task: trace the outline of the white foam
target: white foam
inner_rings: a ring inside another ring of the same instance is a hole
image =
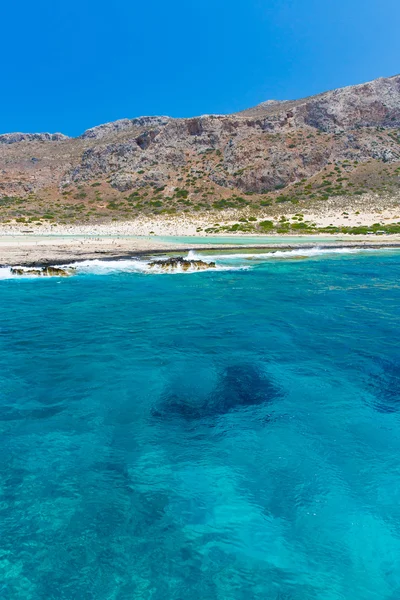
[[[189,250],[187,257],[187,260],[197,260],[202,259],[204,258],[197,254],[196,253],[194,250]]]
[[[265,262],[277,259],[289,259],[297,257],[302,257],[306,258],[326,255],[351,254],[382,251],[382,249],[345,247],[333,248],[325,248],[314,247],[310,248],[300,248],[289,250],[272,250],[268,252],[256,252],[246,253],[240,252],[228,254],[211,254],[206,256],[193,250],[188,251],[187,260],[207,260],[214,262],[218,261],[215,268],[210,269],[210,272],[221,271],[227,271],[246,270],[251,268],[251,261]],[[194,267],[184,270],[172,267],[168,269],[155,266],[150,268],[149,264],[150,260],[158,260],[165,257],[158,256],[151,259],[131,259],[109,260],[94,259],[62,265],[63,268],[74,268],[77,274],[88,274],[103,275],[122,272],[129,273],[158,274],[190,274],[204,272]],[[41,277],[25,275],[20,276],[12,274],[10,267],[0,267],[0,280],[21,278],[42,279]]]
[[[74,268],[77,275],[82,274],[104,275],[116,273],[123,273],[164,274],[189,274],[205,272],[194,267],[184,270],[181,268],[172,268],[150,267],[147,261],[136,259],[113,260],[109,261],[105,260],[94,259],[80,262],[69,263],[61,266],[61,268]],[[0,270],[0,280],[16,279],[20,278],[27,279],[42,279],[44,278],[29,274],[19,275],[11,274],[11,267],[2,267]],[[216,265],[215,269],[214,267],[209,271],[241,270],[249,268],[248,266],[242,266]],[[51,277],[47,277],[44,279],[51,279]]]
[[[16,279],[20,278],[29,279],[44,279],[41,277],[36,276],[38,275],[30,275],[27,273],[23,275],[16,275],[11,272],[11,267],[0,267],[0,280]],[[18,266],[13,268],[28,270],[28,268],[20,266]],[[48,277],[45,278],[48,279]]]
[[[12,278],[13,276],[11,273],[11,268],[9,267],[1,267],[0,270],[0,280],[3,280]]]
[[[64,269],[68,267],[76,269],[76,273],[86,273],[103,275],[104,274],[109,274],[117,272],[145,272],[148,267],[147,262],[136,259],[112,260],[106,260],[95,259],[91,260],[87,260],[80,262],[75,262],[63,265]]]
[[[367,248],[354,248],[350,247],[330,248],[325,248],[314,247],[310,248],[299,248],[291,250],[273,250],[266,252],[256,252],[224,254],[212,254],[212,260],[235,260],[240,259],[266,261],[275,259],[276,258],[306,257],[310,257],[334,254],[351,254],[369,252],[378,252],[383,249]],[[194,253],[190,258],[202,258],[201,256]]]
[[[132,273],[157,274],[190,274],[204,272],[194,267],[184,270],[178,267],[164,268],[155,266],[149,267],[149,261],[137,259],[127,259],[104,261],[97,259],[71,263],[63,267],[71,267],[75,268],[77,273],[104,274],[108,274],[121,272]],[[216,265],[211,271],[238,270],[242,270],[250,267],[244,265],[242,266]],[[187,259],[194,260],[194,253],[189,253]],[[154,260],[160,259],[160,256]]]

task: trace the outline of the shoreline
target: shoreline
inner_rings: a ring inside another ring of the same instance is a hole
[[[316,248],[341,248],[400,249],[400,234],[370,235],[362,235],[318,233],[305,233],[293,232],[281,234],[275,232],[263,233],[208,233],[204,231],[195,231],[195,224],[204,224],[205,216],[199,216],[195,221],[186,217],[179,223],[174,219],[157,219],[157,227],[151,235],[150,225],[155,223],[145,219],[141,221],[117,222],[99,225],[48,225],[28,230],[25,225],[0,225],[0,267],[20,266],[27,267],[62,265],[89,260],[119,260],[164,254],[184,254],[191,250],[206,251],[210,252],[232,250],[236,251],[256,249],[260,251],[293,250]],[[210,215],[206,220],[210,223]]]
[[[131,259],[147,257],[158,255],[185,253],[194,250],[203,252],[256,250],[274,253],[274,251],[307,250],[314,248],[329,249],[349,248],[378,250],[391,249],[400,249],[400,236],[385,236],[386,240],[356,239],[336,240],[320,243],[317,239],[325,236],[303,236],[306,238],[315,237],[315,242],[290,242],[290,237],[301,237],[299,236],[276,236],[287,238],[287,241],[259,244],[212,244],[206,245],[199,243],[185,244],[162,242],[155,239],[142,239],[101,238],[97,237],[92,240],[71,239],[67,241],[60,236],[55,236],[52,240],[46,239],[38,240],[41,236],[35,236],[35,240],[31,241],[26,237],[23,244],[9,240],[4,240],[4,236],[0,236],[0,267],[36,267],[57,266],[89,260],[100,260],[105,261]],[[239,238],[250,236],[236,236]]]

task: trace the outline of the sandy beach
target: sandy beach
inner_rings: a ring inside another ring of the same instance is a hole
[[[106,223],[76,224],[59,224],[43,223],[36,225],[19,224],[15,222],[5,223],[0,223],[0,236],[7,234],[65,235],[102,236],[202,236],[207,235],[204,230],[217,224],[231,226],[243,217],[248,217],[252,214],[243,210],[239,211],[232,209],[220,213],[194,214],[167,215],[151,217],[144,216],[130,220],[110,221]],[[331,225],[337,227],[346,227],[369,226],[377,222],[384,224],[396,223],[400,221],[400,210],[399,206],[387,208],[382,207],[369,210],[363,209],[354,200],[355,206],[351,209],[343,210],[338,203],[338,199],[329,199],[323,209],[303,210],[302,214],[305,222],[313,223],[317,228],[324,228]],[[277,223],[283,214],[290,222],[300,210],[294,206],[284,206],[281,213],[273,215],[267,212],[258,216],[258,220],[271,219]]]
[[[308,247],[316,246],[367,247],[400,246],[400,235],[351,235],[307,234],[303,236],[289,234],[281,235],[276,234],[260,235],[260,233],[231,234],[205,233],[206,228],[215,225],[218,216],[212,214],[193,216],[187,215],[150,218],[85,225],[59,225],[43,224],[33,228],[22,224],[10,223],[0,225],[0,265],[13,265],[64,264],[69,262],[90,259],[103,259],[120,258],[167,251],[172,252],[182,252],[192,249],[200,249],[205,246],[210,251],[213,247],[213,242],[219,242],[215,247],[228,249],[232,244],[223,244],[223,238],[228,238],[243,246],[270,249]],[[400,219],[397,209],[368,213],[357,214],[357,211],[339,214],[336,208],[332,206],[332,214],[316,212],[304,214],[304,220],[313,223],[318,227],[325,227],[330,224],[337,226],[370,225],[375,222],[393,223]],[[237,223],[238,215],[235,211],[227,211],[219,216],[219,222],[229,224]]]

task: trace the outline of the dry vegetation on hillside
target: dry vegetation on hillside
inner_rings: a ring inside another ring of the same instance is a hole
[[[219,222],[210,229],[217,231],[224,230],[224,219],[234,213],[238,223],[229,225],[229,231],[260,231],[279,221],[281,231],[288,228],[280,218],[289,212],[294,218],[291,227],[300,231],[313,229],[312,223],[305,223],[302,217],[304,210],[323,211],[328,204],[340,211],[353,210],[373,212],[377,208],[398,207],[400,192],[400,76],[338,90],[303,100],[261,105],[237,115],[200,117],[191,119],[170,119],[166,117],[148,117],[119,121],[91,129],[78,138],[44,134],[31,135],[11,134],[0,136],[0,222],[25,224],[33,227],[40,223],[77,224],[130,220],[144,216],[157,216],[210,214],[210,222]]]

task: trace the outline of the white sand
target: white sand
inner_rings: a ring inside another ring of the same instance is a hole
[[[105,224],[61,225],[44,224],[37,226],[32,226],[21,224],[0,224],[0,235],[27,233],[43,235],[48,234],[64,235],[109,236],[147,236],[151,235],[162,236],[203,236],[207,235],[204,230],[217,224],[232,225],[238,222],[239,218],[246,215],[245,211],[230,210],[224,212],[199,215],[159,216],[152,218],[143,217],[129,221],[110,222]],[[340,210],[336,206],[327,204],[322,210],[303,210],[304,220],[313,223],[318,227],[371,225],[378,222],[389,224],[400,221],[400,206],[379,210],[363,211],[358,214],[354,209]],[[301,211],[294,206],[285,204],[282,208],[282,214],[291,220],[296,213]],[[280,215],[273,217],[267,213],[258,217],[259,221],[266,219],[278,221]]]

